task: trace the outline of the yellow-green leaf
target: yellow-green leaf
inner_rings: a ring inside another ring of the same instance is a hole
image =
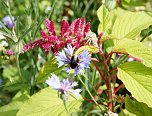
[[[108,31],[108,30],[111,26],[111,21],[108,9],[103,5],[97,10],[97,15],[99,19],[100,23],[98,29],[98,34],[102,33],[100,32],[104,32]]]
[[[16,116],[16,114],[19,110],[23,104],[25,100],[26,101],[29,97],[27,94],[24,94],[20,92],[16,94],[16,96],[11,100],[13,101],[8,104],[1,107],[0,108],[0,116]]]
[[[152,107],[152,98],[151,100],[152,96],[152,69],[144,66],[143,64],[139,62],[136,62],[132,61],[134,62],[129,62],[122,65],[118,68],[118,77],[124,84],[126,88],[130,93],[131,91],[132,96],[138,100],[140,102],[146,103],[149,107]]]
[[[127,95],[125,99],[125,108],[130,112],[136,115],[137,116],[151,116],[152,114],[152,108],[149,107],[145,104],[141,102],[139,102],[135,100],[130,99],[128,95]]]
[[[115,22],[112,30],[112,34],[118,38],[126,38],[133,39],[140,34],[141,30],[145,29],[146,28],[150,25],[152,24],[152,17],[148,15],[144,12],[128,12],[126,13],[121,16],[117,18]]]
[[[55,74],[60,73],[60,72],[62,69],[62,67],[58,68],[58,65],[55,58],[53,58],[51,59],[44,64],[39,73],[37,79],[38,82],[43,82],[47,79],[50,74],[50,73],[54,73]]]
[[[58,94],[56,90],[53,90],[49,87],[42,90],[34,95],[24,104],[23,105],[17,114],[17,116],[64,116],[68,115],[65,109],[65,107],[62,100],[58,97]],[[77,99],[69,95],[69,97],[66,102],[67,110],[68,108],[69,113],[76,112],[79,108],[82,102],[82,98]]]
[[[116,52],[127,53],[132,56],[138,58],[142,61],[142,63],[148,67],[152,67],[152,51],[143,45],[144,44],[140,42],[135,40],[125,39],[123,39],[119,41],[115,41],[114,46],[112,49],[113,52]]]
[[[92,54],[93,53],[98,53],[99,52],[99,48],[96,47],[92,45],[85,45],[87,46],[83,46],[78,49],[75,53],[75,55],[76,55],[80,53],[84,50],[88,50],[88,52]]]

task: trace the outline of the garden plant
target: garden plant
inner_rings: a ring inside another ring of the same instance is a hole
[[[151,0],[66,0],[0,0],[0,7],[1,9],[0,14],[0,116],[85,116],[151,116],[152,114],[152,28],[152,4]]]

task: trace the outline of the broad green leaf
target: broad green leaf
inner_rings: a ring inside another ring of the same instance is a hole
[[[21,92],[17,93],[17,95],[13,98],[12,102],[11,102],[7,105],[0,107],[0,116],[16,116],[16,114],[19,110],[22,105],[23,105],[24,101],[28,99],[30,97],[26,94],[21,94]]]
[[[128,95],[127,95],[125,99],[125,108],[130,112],[136,115],[137,116],[151,116],[152,114],[152,108],[149,107],[145,104],[141,102],[139,102],[135,100],[130,99]]]
[[[121,111],[118,116],[136,116],[136,115],[130,112],[125,109],[121,110]]]
[[[122,0],[122,6],[126,8],[128,8],[138,6],[144,6],[145,5],[145,1],[143,0]]]
[[[116,37],[112,35],[107,35],[109,36],[103,36],[100,41],[102,43],[107,41],[108,40],[122,40],[118,38],[116,38]]]
[[[49,87],[42,90],[31,97],[22,107],[17,114],[17,116],[64,116],[68,115],[65,109],[65,107],[62,100],[58,97],[58,94],[56,90],[53,90]],[[71,96],[70,95],[66,102],[67,109],[68,109],[70,113],[75,112],[78,110],[82,102],[82,98],[77,99]]]
[[[152,107],[152,98],[151,100],[152,96],[152,69],[144,66],[143,64],[139,62],[136,62],[132,61],[134,62],[129,62],[122,65],[118,68],[118,77],[124,84],[126,88],[130,93],[131,91],[132,96],[138,100],[140,102],[146,103],[149,107]]]
[[[62,67],[58,68],[58,65],[55,58],[53,58],[51,59],[44,64],[39,73],[37,78],[38,84],[40,81],[40,83],[45,81],[48,77],[50,74],[51,73],[57,74],[60,73],[61,69],[62,71]]]
[[[111,26],[111,21],[108,9],[103,5],[97,10],[97,15],[99,19],[100,23],[98,29],[98,34],[102,33],[100,32],[104,32],[108,31],[108,30]]]
[[[92,54],[93,53],[98,53],[99,52],[99,48],[96,47],[92,45],[85,45],[87,46],[83,46],[78,49],[75,53],[75,55],[76,55],[80,53],[84,50],[88,50],[88,52]]]
[[[136,58],[139,58],[142,62],[142,63],[148,67],[152,67],[152,51],[143,45],[144,44],[140,42],[135,40],[125,39],[123,39],[119,41],[115,41],[114,46],[112,49],[113,52],[116,52],[127,53],[132,56]]]
[[[117,18],[115,22],[112,30],[112,34],[118,38],[126,38],[133,39],[140,34],[141,30],[145,29],[146,28],[150,25],[152,24],[152,17],[148,15],[144,12],[128,12],[123,15]]]

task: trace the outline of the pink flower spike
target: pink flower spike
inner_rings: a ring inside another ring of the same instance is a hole
[[[86,21],[84,17],[82,17],[80,26],[81,32],[84,32]]]
[[[85,34],[89,32],[90,30],[90,23],[87,23],[85,27],[84,32]]]
[[[76,37],[79,33],[77,32],[79,32],[81,20],[79,19],[77,19],[74,24],[74,34]]]
[[[63,20],[62,21],[60,31],[60,33],[61,37],[65,36],[65,33],[68,32],[69,27],[69,23],[67,21]],[[67,36],[67,35],[66,34],[66,36]]]
[[[43,31],[40,31],[41,36],[45,39],[49,38],[48,37],[47,34]]]
[[[58,40],[57,36],[49,36],[48,39],[48,41],[52,43],[57,41]]]
[[[7,55],[14,55],[15,54],[12,49],[8,49],[6,52]]]
[[[45,24],[46,22],[46,27],[49,33],[52,33],[50,34],[55,35],[55,33],[54,22],[49,20],[50,19],[46,19]]]
[[[39,40],[37,40],[31,43],[29,43],[23,46],[23,52],[25,52],[29,51],[29,50],[34,48],[42,44],[42,42],[40,38]]]

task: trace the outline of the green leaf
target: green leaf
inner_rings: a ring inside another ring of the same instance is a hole
[[[152,24],[152,17],[151,17],[144,12],[128,12],[123,15],[117,18],[115,22],[112,30],[112,34],[118,38],[126,38],[133,39],[140,34],[141,30],[145,29],[146,28],[150,25]]]
[[[37,25],[36,30],[35,28],[33,38],[35,38],[38,31],[41,27],[41,25],[46,18],[47,17],[42,17],[44,18],[41,18]]]
[[[76,55],[83,51],[84,50],[88,50],[89,53],[93,54],[94,53],[98,53],[99,52],[99,48],[96,47],[92,45],[85,45],[87,46],[83,46],[78,49],[75,53],[75,55]]]
[[[132,56],[136,58],[139,58],[142,62],[142,63],[148,67],[152,67],[152,51],[143,45],[144,44],[140,42],[135,40],[125,39],[123,39],[119,41],[115,41],[114,46],[112,49],[113,52],[116,52],[127,53]]]
[[[66,116],[67,114],[66,109],[65,111],[65,107],[62,100],[58,97],[58,94],[56,90],[53,90],[48,87],[49,88],[46,88],[37,93],[30,98],[22,107],[17,114],[17,116],[45,116],[43,115],[47,116],[47,115],[51,116],[55,115],[58,116],[63,115],[61,116]],[[69,96],[66,102],[67,109],[69,110],[69,113],[75,112],[80,106],[82,102],[81,103],[82,97],[81,99],[77,99],[71,96]]]
[[[15,43],[15,44],[12,48],[14,52],[20,54],[18,53],[22,53],[23,47],[23,43],[21,39],[19,42]]]
[[[32,29],[37,25],[36,21],[35,23],[22,34],[19,40],[22,40],[31,30],[32,32]]]
[[[24,101],[28,99],[30,97],[26,94],[22,94],[20,91],[19,93],[17,93],[15,97],[14,97],[12,102],[7,105],[0,107],[0,116],[16,116],[16,114],[19,110],[22,105],[23,105]]]
[[[48,77],[50,74],[50,73],[59,74],[61,72],[62,68],[63,67],[58,68],[58,65],[55,58],[53,58],[51,59],[44,64],[39,73],[37,79],[38,83],[44,82]]]
[[[118,116],[136,116],[136,115],[130,112],[125,109],[121,110],[121,111]]]
[[[129,62],[122,65],[118,68],[118,77],[124,84],[126,88],[130,93],[131,91],[132,96],[138,100],[140,102],[146,103],[149,107],[152,107],[152,98],[151,100],[152,96],[152,69],[144,66],[143,64],[139,62],[136,62],[132,61],[134,62]]]
[[[108,9],[103,5],[97,10],[97,15],[99,19],[100,23],[98,29],[98,34],[102,32],[104,32],[108,31],[108,30],[111,26],[111,21]]]
[[[152,114],[152,108],[150,108],[145,104],[141,102],[139,102],[135,100],[131,100],[128,95],[127,95],[125,99],[125,108],[130,112],[138,116],[151,116]]]
[[[3,36],[9,37],[7,38],[13,41],[12,39],[12,37],[13,39],[12,34],[7,33],[1,30],[0,31],[0,35],[5,35]]]

